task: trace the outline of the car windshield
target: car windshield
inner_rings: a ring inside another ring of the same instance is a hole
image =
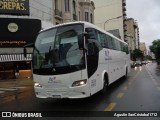
[[[40,33],[36,40],[34,53],[33,58],[33,68],[36,69],[54,68],[63,67],[80,66],[84,64],[84,58],[83,51],[79,49],[78,44],[78,35],[81,34],[82,34],[83,26],[79,24],[74,24],[76,25],[72,25],[54,28]]]

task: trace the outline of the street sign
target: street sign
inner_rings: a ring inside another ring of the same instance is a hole
[[[0,14],[16,15],[29,15],[30,14],[29,10],[30,12],[29,7],[29,0],[0,0]]]

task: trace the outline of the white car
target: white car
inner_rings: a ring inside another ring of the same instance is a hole
[[[141,66],[142,64],[143,63],[139,60],[137,61],[136,62],[136,66]]]
[[[130,63],[131,67],[135,67],[136,65],[135,61],[130,60]]]
[[[142,64],[146,65],[147,63],[147,61],[142,61]]]

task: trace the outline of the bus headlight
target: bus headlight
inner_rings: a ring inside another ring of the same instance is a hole
[[[86,84],[87,80],[86,79],[84,80],[75,81],[72,85],[72,87],[81,86]]]
[[[35,82],[34,85],[34,87],[41,87],[43,86],[39,83]]]

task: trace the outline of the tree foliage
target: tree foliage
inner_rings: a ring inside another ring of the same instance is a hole
[[[157,61],[160,62],[160,39],[156,40],[153,41],[151,46],[150,47],[150,51],[154,53]]]
[[[134,49],[132,53],[134,62],[136,59],[141,59],[142,61],[143,57],[143,54],[141,50],[137,49],[135,49],[135,51]]]

